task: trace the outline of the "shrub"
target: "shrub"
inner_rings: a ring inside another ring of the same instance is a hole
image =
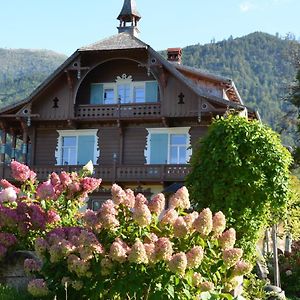
[[[292,252],[290,253],[281,254],[279,257],[279,266],[280,270],[282,287],[288,295],[294,295],[300,297],[300,241],[296,241],[298,242],[293,242],[292,247]]]
[[[194,151],[191,160],[192,170],[185,181],[190,192],[192,204],[195,208],[200,209],[208,206],[214,211],[222,210],[225,214],[229,225],[234,227],[237,231],[237,245],[243,248],[248,259],[255,256],[255,247],[262,231],[265,226],[273,224],[286,215],[286,210],[289,194],[289,169],[292,159],[287,149],[282,146],[278,135],[269,128],[257,121],[249,121],[242,117],[230,115],[226,118],[220,118],[215,120],[209,129],[208,134],[199,143],[198,150]]]
[[[226,218],[220,211],[213,216],[209,208],[196,212],[187,212],[190,207],[188,190],[184,187],[177,191],[170,201],[170,208],[165,211],[165,199],[163,194],[157,194],[149,204],[142,194],[134,195],[131,190],[124,190],[115,184],[112,188],[112,200],[107,200],[97,212],[88,210],[82,217],[82,226],[53,229],[43,238],[36,239],[35,249],[43,264],[41,270],[33,263],[27,263],[27,267],[33,264],[32,273],[38,278],[30,284],[29,290],[38,297],[48,293],[62,298],[67,288],[69,298],[92,299],[190,299],[198,296],[216,299],[234,299],[229,293],[236,287],[239,277],[251,271],[251,265],[242,259],[243,250],[235,247],[235,229],[226,229]]]

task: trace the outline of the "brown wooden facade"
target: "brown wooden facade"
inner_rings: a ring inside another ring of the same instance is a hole
[[[117,35],[78,50],[26,99],[0,111],[1,138],[0,177],[10,179],[9,160],[15,158],[13,151],[8,155],[4,150],[9,142],[12,149],[17,148],[16,141],[20,139],[22,151],[21,160],[31,166],[37,172],[39,180],[46,180],[50,172],[62,170],[72,171],[82,167],[78,165],[64,165],[57,161],[56,154],[59,150],[59,132],[66,130],[73,132],[83,130],[96,130],[98,155],[95,162],[95,176],[103,179],[104,185],[103,195],[107,195],[107,188],[114,182],[137,189],[147,190],[150,194],[161,190],[175,182],[183,182],[189,168],[187,162],[183,164],[169,162],[152,164],[145,154],[150,147],[147,143],[149,132],[156,129],[164,131],[188,128],[189,144],[194,148],[198,141],[205,133],[214,116],[224,114],[229,109],[234,108],[247,115],[249,110],[244,106],[232,81],[228,79],[210,75],[195,69],[183,66],[173,61],[167,61],[150,47],[128,32],[122,32]],[[99,83],[103,85],[113,83],[121,77],[127,78],[131,77],[133,82],[156,82],[158,87],[156,100],[123,103],[119,99],[114,103],[91,103],[91,85]],[[99,199],[104,196],[95,194]]]

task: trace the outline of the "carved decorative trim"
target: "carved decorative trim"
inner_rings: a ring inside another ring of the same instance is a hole
[[[129,83],[133,81],[133,79],[131,75],[122,74],[121,76],[117,76],[115,82],[116,80],[116,83],[120,84],[125,83]]]

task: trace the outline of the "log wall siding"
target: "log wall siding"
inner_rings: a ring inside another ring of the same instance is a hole
[[[169,77],[168,81],[167,86],[164,92],[164,99],[162,99],[162,111],[165,116],[170,117],[175,117],[182,116],[180,117],[190,116],[192,112],[194,115],[198,108],[198,97],[195,93],[184,85],[174,77]],[[184,94],[184,104],[178,104],[179,100],[178,96],[182,93]]]
[[[58,132],[54,129],[37,129],[36,132],[36,142],[35,159],[31,162],[35,165],[54,165],[56,164],[55,153],[57,145],[58,139]]]
[[[72,116],[69,107],[71,98],[70,95],[70,88],[68,87],[67,78],[65,74],[44,92],[39,96],[38,100],[33,103],[32,112],[34,114],[38,114],[41,116],[38,118],[45,120],[63,120],[72,118]],[[54,103],[52,99],[58,98],[58,108],[53,108]]]
[[[78,90],[76,98],[76,104],[89,104],[90,96],[90,87],[91,83],[106,83],[115,82],[116,78],[124,74],[132,76],[133,81],[144,81],[155,80],[152,75],[148,76],[147,73],[147,69],[144,67],[140,67],[137,62],[129,60],[119,59],[109,61],[102,64],[97,67],[89,73],[81,84]]]
[[[99,128],[98,133],[98,143],[100,151],[100,156],[98,160],[98,164],[104,164],[109,165],[113,164],[113,154],[115,153],[117,157],[117,163],[120,155],[119,151],[120,147],[120,129],[116,127],[108,127],[106,128]]]
[[[146,129],[147,128],[139,128],[129,127],[124,130],[124,153],[123,158],[124,164],[131,164],[142,165],[146,163],[144,152],[146,146],[146,142],[148,133]]]
[[[192,126],[190,129],[189,134],[190,132],[190,141],[193,151],[195,151],[198,145],[198,143],[199,139],[205,136],[208,130],[208,126]]]

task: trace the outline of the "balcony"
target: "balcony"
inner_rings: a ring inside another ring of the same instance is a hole
[[[187,165],[108,165],[94,166],[94,177],[101,178],[105,182],[161,182],[183,181],[185,177],[190,171],[190,167]],[[37,174],[38,179],[42,181],[47,179],[49,174],[53,172],[67,171],[68,172],[76,171],[80,170],[82,166],[42,166],[30,166]],[[5,165],[0,167],[0,177],[8,180],[12,180],[11,174],[9,166]]]
[[[75,115],[78,119],[99,119],[103,120],[126,119],[139,119],[137,118],[143,119],[148,118],[146,119],[156,118],[161,115],[161,108],[160,103],[142,103],[140,104],[125,104],[103,105],[90,105],[92,104],[84,105],[78,105]]]

